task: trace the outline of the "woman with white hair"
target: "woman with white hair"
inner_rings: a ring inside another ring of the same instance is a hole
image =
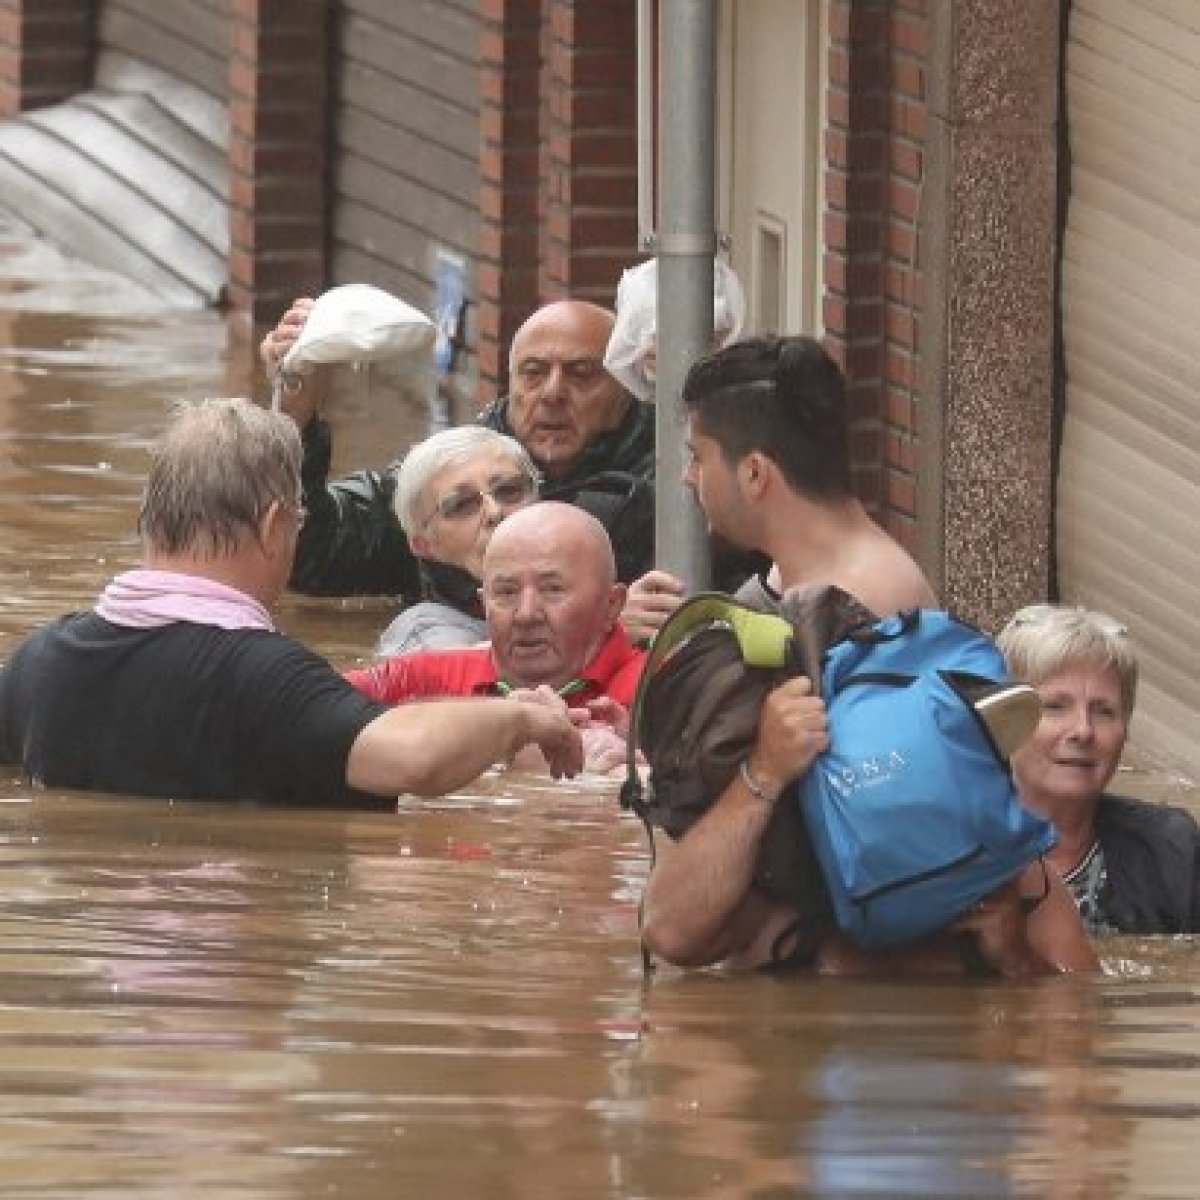
[[[539,474],[524,447],[513,438],[483,426],[470,425],[437,432],[411,448],[398,469],[393,506],[419,565],[422,599],[401,612],[381,635],[375,652],[382,657],[430,649],[460,647],[488,639],[478,592],[484,551],[496,526],[508,514],[538,498]]]
[[[1018,610],[997,638],[1013,676],[1037,688],[1043,712],[1035,733],[1010,758],[1018,789],[1027,806],[1054,822],[1059,841],[1046,858],[1069,885],[1089,934],[1194,932],[1200,924],[1200,832],[1192,815],[1181,808],[1120,797],[1106,791],[1120,762],[1134,705],[1138,670],[1136,655],[1127,629],[1112,617],[1082,608],[1040,604]]]

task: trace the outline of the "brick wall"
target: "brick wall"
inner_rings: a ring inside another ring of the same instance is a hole
[[[539,84],[541,0],[482,0],[480,115],[480,227],[477,266],[479,392],[481,400],[496,396],[506,378],[508,345],[517,326],[538,303]]]
[[[481,0],[484,19],[482,63],[481,231],[479,266],[479,397],[491,397],[504,388],[508,345],[517,326],[537,305],[569,294],[611,305],[622,269],[636,259],[635,12],[628,0]]]
[[[94,43],[94,20],[92,0],[0,0],[0,117],[7,117],[61,101],[90,85]]]
[[[830,0],[824,236],[824,321],[829,346],[846,368],[851,396],[856,490],[886,528],[909,548],[915,548],[917,507],[915,450],[919,417],[916,377],[921,288],[919,247],[917,235],[926,119],[925,60],[928,50],[927,0]]]
[[[544,42],[543,105],[540,284],[543,300],[566,294],[611,305],[621,272],[636,256],[636,49],[635,6],[622,0],[577,0],[548,5]]]
[[[327,178],[328,0],[231,0],[230,117],[230,228],[229,299],[232,307],[259,325],[274,322],[293,296],[319,291],[325,278]]]

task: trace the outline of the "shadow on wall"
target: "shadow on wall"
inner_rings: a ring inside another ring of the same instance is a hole
[[[0,204],[66,252],[139,282],[173,305],[196,307],[221,303],[226,287],[229,240],[228,189],[228,114],[226,106],[206,93],[151,66],[117,54],[105,54],[97,65],[96,86],[64,102],[0,123]]]

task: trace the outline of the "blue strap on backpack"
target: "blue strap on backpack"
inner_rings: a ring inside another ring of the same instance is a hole
[[[838,925],[866,949],[882,949],[915,940],[948,924],[1054,844],[1053,825],[1022,807],[1008,768],[965,692],[974,683],[1004,683],[1010,679],[998,649],[982,632],[940,610],[917,610],[885,618],[831,646],[823,659],[821,686],[832,741],[797,784],[803,817],[825,875]]]

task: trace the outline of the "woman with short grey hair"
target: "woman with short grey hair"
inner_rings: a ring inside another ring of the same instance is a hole
[[[1000,633],[998,643],[1014,677],[1037,688],[1043,712],[1035,733],[1011,757],[1012,770],[1024,803],[1054,822],[1059,841],[1046,858],[1069,885],[1089,934],[1194,932],[1200,925],[1200,830],[1191,814],[1180,808],[1121,797],[1107,791],[1123,754],[1136,696],[1138,666],[1135,648],[1126,626],[1109,615],[1081,608],[1040,603],[1019,610]]]
[[[393,507],[420,567],[422,600],[404,610],[381,634],[375,653],[382,657],[430,649],[459,647],[488,639],[478,592],[484,550],[497,524],[508,514],[538,498],[539,474],[524,447],[513,438],[482,426],[469,425],[437,432],[411,448],[397,470]]]

